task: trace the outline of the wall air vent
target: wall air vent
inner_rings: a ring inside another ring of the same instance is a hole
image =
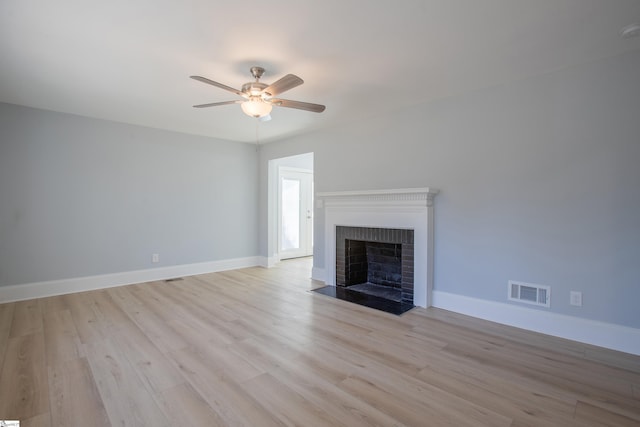
[[[512,301],[516,301],[529,304],[546,307],[550,307],[550,286],[526,283],[513,281],[508,281],[508,299]]]

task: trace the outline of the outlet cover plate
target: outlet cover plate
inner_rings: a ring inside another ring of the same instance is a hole
[[[570,305],[575,306],[582,306],[582,292],[578,291],[570,291]]]

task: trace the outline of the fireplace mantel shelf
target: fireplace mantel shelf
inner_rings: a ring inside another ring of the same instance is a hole
[[[344,191],[332,192],[320,192],[316,193],[316,206],[319,208],[331,206],[339,206],[343,207],[367,205],[372,203],[381,204],[392,204],[397,207],[408,206],[432,206],[433,199],[439,190],[426,187],[424,188],[416,188],[377,190]]]

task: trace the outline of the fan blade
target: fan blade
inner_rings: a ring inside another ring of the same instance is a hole
[[[192,106],[195,108],[203,108],[217,106],[233,104],[238,104],[244,102],[243,100],[236,100],[234,101],[227,101],[221,102],[211,103],[196,105]]]
[[[198,76],[191,76],[189,77],[193,79],[204,83],[209,84],[228,91],[238,95],[241,96],[245,97],[246,95],[242,92],[238,90],[220,83],[211,80],[204,77]]]
[[[274,96],[298,86],[304,83],[302,79],[292,74],[288,74],[270,85],[263,90],[263,93],[267,93],[270,96]]]
[[[314,112],[319,113],[324,111],[326,107],[323,105],[316,104],[298,101],[289,100],[283,99],[271,99],[270,102],[274,105],[283,107],[299,109]]]

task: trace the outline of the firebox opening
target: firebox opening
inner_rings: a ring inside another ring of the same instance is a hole
[[[397,243],[388,243],[345,239],[345,285],[350,290],[357,291],[395,301],[402,301],[402,245]]]

